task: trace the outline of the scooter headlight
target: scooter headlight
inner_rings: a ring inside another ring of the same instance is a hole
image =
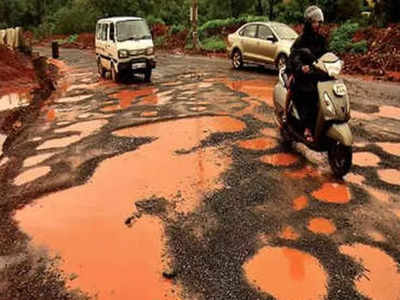
[[[129,52],[126,50],[119,50],[118,53],[119,58],[125,58],[129,57]]]
[[[343,62],[340,60],[337,61],[333,63],[324,63],[324,65],[327,71],[329,76],[334,77],[338,76],[339,75],[341,71],[343,66]]]
[[[331,118],[332,118],[336,116],[336,111],[333,105],[332,101],[327,92],[326,91],[323,95],[324,99],[323,100],[327,110],[330,114],[330,115],[326,117]]]

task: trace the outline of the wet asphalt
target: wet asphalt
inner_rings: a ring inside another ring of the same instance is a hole
[[[325,156],[308,150],[303,145],[292,145],[291,150],[281,146],[273,118],[272,89],[276,81],[276,71],[250,66],[235,72],[225,58],[195,57],[158,53],[152,83],[145,83],[142,77],[127,78],[120,85],[98,77],[93,52],[61,48],[59,66],[61,75],[57,90],[42,108],[38,119],[29,121],[21,132],[6,144],[0,166],[1,185],[0,284],[0,299],[82,299],[93,295],[84,284],[78,286],[80,292],[66,289],[70,277],[66,278],[54,257],[44,250],[29,242],[39,231],[54,226],[63,219],[54,219],[43,229],[28,231],[38,219],[31,217],[28,204],[34,203],[40,207],[41,200],[63,193],[68,199],[69,191],[96,184],[96,172],[108,161],[110,170],[117,160],[131,154],[146,155],[152,144],[160,141],[160,150],[151,148],[155,167],[164,165],[155,159],[167,144],[172,151],[159,155],[183,160],[192,155],[205,156],[195,162],[203,178],[168,186],[168,191],[133,185],[125,189],[147,190],[143,193],[133,192],[124,216],[112,219],[125,228],[133,228],[147,215],[162,223],[163,259],[169,263],[160,262],[162,271],[173,293],[165,299],[399,299],[400,295],[400,170],[400,86],[391,83],[367,82],[360,79],[345,77],[352,100],[353,117],[350,124],[354,135],[353,168],[343,180],[333,179]],[[120,174],[109,173],[110,181],[136,170],[127,156]],[[187,190],[196,190],[197,202],[182,210],[178,209],[177,201],[190,201]],[[206,182],[211,173],[203,164],[222,165],[213,182]],[[171,174],[192,167],[172,163],[167,165]],[[274,257],[276,250],[296,255]],[[128,299],[137,299],[138,292],[133,289]],[[181,132],[173,126],[187,126],[187,132]],[[195,135],[194,141],[180,145],[182,139],[190,139]],[[50,55],[49,49],[41,48],[42,55]],[[52,238],[38,238],[45,245]],[[257,261],[257,270],[251,268],[251,261]],[[105,296],[100,293],[98,299],[118,299]],[[131,134],[117,132],[134,129]],[[116,191],[114,202],[120,199]],[[319,291],[311,288],[320,284]],[[133,253],[138,245],[131,245]],[[206,151],[219,152],[212,155]]]

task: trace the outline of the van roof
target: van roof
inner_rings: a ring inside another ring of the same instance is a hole
[[[144,18],[138,17],[112,17],[108,18],[99,19],[97,22],[97,23],[110,22],[116,22],[132,20],[141,20]]]

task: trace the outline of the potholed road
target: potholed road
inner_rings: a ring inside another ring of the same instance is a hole
[[[352,98],[352,128],[355,136],[353,169],[341,182],[332,177],[325,156],[296,145],[289,152],[280,146],[278,132],[273,120],[272,93],[276,78],[274,71],[249,67],[242,71],[234,71],[226,59],[159,54],[151,83],[145,83],[139,76],[120,84],[97,78],[94,53],[62,49],[60,61],[52,61],[60,67],[62,75],[57,91],[42,109],[39,119],[13,140],[0,163],[2,180],[0,258],[0,299],[80,299],[88,296],[100,299],[176,300],[181,299],[275,299],[283,300],[352,299],[400,300],[400,86],[388,83],[368,82],[348,77],[347,82]],[[49,55],[49,49],[39,49],[44,54]]]

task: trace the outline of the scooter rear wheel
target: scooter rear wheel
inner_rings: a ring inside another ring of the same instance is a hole
[[[333,172],[336,177],[341,178],[348,173],[352,165],[352,147],[346,146],[338,142],[333,142],[328,152],[328,158],[330,166]]]

